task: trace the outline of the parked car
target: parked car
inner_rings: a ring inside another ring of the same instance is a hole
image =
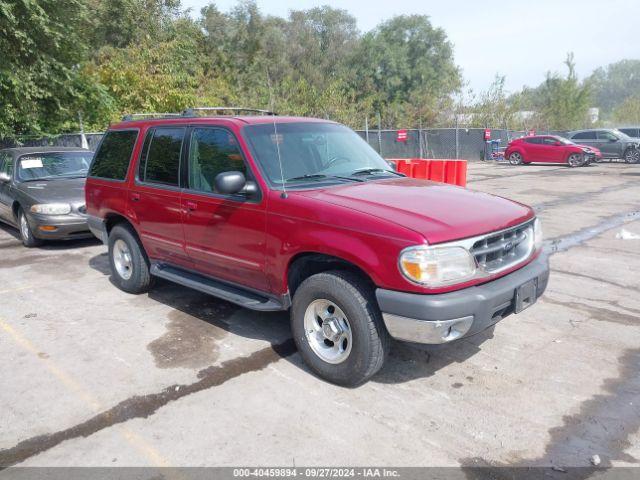
[[[617,130],[632,138],[636,139],[640,139],[640,127],[621,127],[617,129]]]
[[[632,138],[618,130],[612,129],[592,129],[572,132],[567,137],[573,141],[591,147],[597,148],[601,151],[603,158],[619,158],[623,159],[628,163],[637,163],[640,156],[640,140]]]
[[[26,147],[0,150],[0,220],[19,229],[23,244],[28,247],[39,246],[43,240],[67,240],[93,237],[87,223],[84,189],[87,173],[94,152],[84,149],[60,147]]]
[[[572,167],[584,166],[601,158],[601,154],[598,149],[582,145],[578,145],[571,141],[559,136],[547,135],[540,135],[538,136],[529,136],[516,139],[510,142],[505,151],[505,156],[512,165],[526,164],[535,162],[546,163],[564,163]]]
[[[107,244],[113,283],[128,293],[147,292],[154,277],[167,279],[258,311],[290,310],[292,335],[305,362],[318,375],[337,384],[353,386],[364,382],[382,367],[392,337],[403,341],[431,344],[444,343],[472,335],[533,304],[547,286],[549,271],[547,256],[543,255],[541,225],[531,208],[506,199],[458,187],[408,178],[394,171],[365,141],[347,127],[325,120],[260,115],[204,117],[186,112],[183,117],[134,120],[113,125],[103,138],[90,169],[86,192],[89,226]]]

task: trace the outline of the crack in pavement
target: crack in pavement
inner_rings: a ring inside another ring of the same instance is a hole
[[[289,339],[283,342],[261,349],[245,357],[240,357],[226,361],[218,366],[211,366],[198,372],[198,381],[185,385],[171,385],[156,393],[131,397],[75,426],[54,433],[37,436],[21,441],[15,446],[0,451],[0,470],[17,464],[57,446],[67,440],[82,437],[87,437],[106,428],[137,418],[147,418],[166,405],[187,396],[222,384],[243,374],[260,370],[279,360],[290,356],[297,351],[293,339]]]

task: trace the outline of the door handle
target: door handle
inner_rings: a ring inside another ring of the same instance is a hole
[[[140,195],[136,193],[132,193],[131,196],[131,200],[135,202],[139,201],[140,199]]]
[[[186,205],[188,211],[193,211],[197,209],[197,203],[195,202],[187,201],[185,205]]]

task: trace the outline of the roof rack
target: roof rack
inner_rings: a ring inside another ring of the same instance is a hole
[[[183,115],[180,113],[174,113],[168,112],[170,113],[164,112],[166,113],[137,113],[124,115],[122,118],[122,121],[131,121],[140,119],[155,118],[160,118],[158,119],[167,118],[171,118],[180,117]]]
[[[238,107],[193,107],[185,110],[182,114],[182,116],[187,117],[193,117],[197,116],[200,112],[246,112],[257,113],[263,115],[275,116],[277,113],[271,111],[259,109]]]

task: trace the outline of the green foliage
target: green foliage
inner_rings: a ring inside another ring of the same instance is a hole
[[[2,57],[0,64],[0,137],[11,138],[20,133],[36,133],[59,128],[67,119],[76,117],[76,108],[85,96],[96,99],[100,98],[100,89],[88,84],[82,79],[76,66],[85,58],[87,47],[83,33],[88,25],[86,4],[79,0],[45,0],[37,1],[0,0],[0,50]]]
[[[612,112],[612,119],[619,124],[636,125],[640,125],[640,95],[634,95],[626,98],[623,103],[619,104]]]
[[[593,73],[587,80],[591,86],[595,103],[601,110],[601,114],[606,117],[611,113],[618,108],[625,108],[624,106],[630,99],[630,97],[636,96],[640,90],[640,60],[622,60],[604,67],[596,69]]]

